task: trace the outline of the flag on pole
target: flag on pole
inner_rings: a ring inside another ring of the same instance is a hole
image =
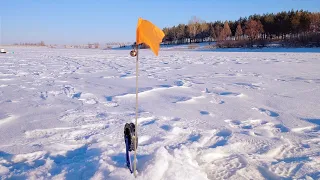
[[[157,56],[160,48],[160,44],[165,35],[163,31],[149,21],[139,18],[138,21],[136,33],[136,53],[132,53],[135,51],[131,51],[130,54],[132,56],[136,56],[136,114],[134,128],[135,128],[134,132],[135,132],[133,139],[134,143],[134,157],[133,172],[135,177],[137,177],[136,171],[137,165],[137,157],[138,133],[137,135],[138,129],[138,82],[139,62],[138,58],[139,56],[138,49],[139,51],[139,47],[138,45],[143,43],[149,46],[154,54]],[[129,167],[131,167],[131,162],[127,160],[128,166]],[[128,150],[126,153],[126,157],[130,157],[128,155]],[[127,142],[126,140],[126,144],[127,146]],[[129,168],[131,172],[131,168]]]
[[[158,53],[160,48],[160,44],[165,35],[163,31],[152,23],[150,21],[139,18],[138,21],[136,35],[136,43],[139,44],[143,43],[147,44],[155,55],[158,56]]]

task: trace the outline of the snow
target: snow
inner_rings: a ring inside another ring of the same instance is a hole
[[[244,52],[242,53],[251,52],[268,52],[289,53],[320,53],[320,48],[316,47],[312,48],[305,48],[307,47],[301,48],[294,48],[278,47],[274,45],[270,44],[272,45],[267,45],[267,47],[259,48],[218,48],[212,49],[200,48],[196,49],[199,51],[203,51],[220,52]]]
[[[138,179],[305,179],[320,179],[320,174],[320,53],[258,52],[231,52],[177,51],[163,49],[157,58],[150,50],[140,50],[138,153]],[[58,49],[9,47],[11,53],[0,55],[0,179],[136,179],[125,166],[125,146],[123,136],[124,123],[135,121],[135,58],[129,57],[129,50]]]

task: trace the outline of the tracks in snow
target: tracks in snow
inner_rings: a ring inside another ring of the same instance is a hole
[[[308,63],[317,63],[311,60],[302,60],[308,62],[302,65],[300,57],[313,59],[307,55],[274,54],[270,57],[259,57],[255,54],[205,54],[178,52],[164,52],[164,60],[147,55],[141,59],[141,65],[139,91],[139,129],[138,170],[140,179],[265,179],[318,178],[320,147],[318,117],[300,117],[300,115],[311,114],[313,108],[301,99],[296,99],[300,93],[317,107],[316,99],[307,95],[311,92],[317,95],[318,78],[291,74],[287,68],[300,70],[303,65],[317,76],[317,72],[308,67]],[[0,144],[0,176],[9,179],[82,179],[128,179],[132,178],[125,166],[123,135],[123,124],[134,121],[135,81],[135,61],[119,51],[95,51],[95,55],[86,50],[75,53],[71,50],[61,51],[53,50],[49,52],[40,50],[23,54],[8,55],[6,60],[0,65],[0,97],[0,106],[4,110],[0,115],[0,130],[19,123],[11,129],[19,139],[5,145]],[[56,112],[48,117],[44,115],[51,109]],[[297,108],[299,100],[305,107]],[[299,120],[292,121],[293,117]],[[274,70],[279,70],[277,75]]]

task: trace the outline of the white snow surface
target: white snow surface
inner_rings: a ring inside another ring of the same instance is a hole
[[[170,179],[320,179],[320,53],[209,52],[177,51],[161,51],[159,56],[154,56],[150,50],[140,50],[139,91],[139,125],[138,129],[139,141],[138,150],[137,179],[159,180]],[[0,179],[135,179],[125,165],[125,146],[123,132],[124,124],[135,120],[135,58],[130,57],[128,50],[111,50],[24,48],[10,48],[11,53],[0,55]]]

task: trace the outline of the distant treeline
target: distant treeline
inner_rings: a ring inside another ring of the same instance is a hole
[[[34,43],[15,43],[12,45],[17,46],[44,46],[52,48],[60,47],[69,48],[73,48],[90,49],[97,49],[101,48],[108,49],[112,48],[114,46],[119,46],[120,48],[128,46],[132,45],[131,44],[130,42],[124,43],[117,43],[115,42],[111,43],[107,43],[104,45],[102,45],[99,43],[98,42],[85,44],[79,45],[65,45],[49,44],[45,44],[44,41],[40,41],[42,42]]]
[[[40,41],[42,42],[34,43],[15,43],[12,45],[21,46],[46,46],[44,42],[45,41]]]
[[[188,24],[181,24],[171,27],[167,27],[163,29],[165,36],[163,40],[164,44],[178,44],[217,41],[217,45],[220,47],[238,47],[258,45],[264,45],[271,42],[277,41],[290,46],[306,46],[304,45],[316,46],[320,46],[320,12],[315,13],[302,10],[298,11],[291,10],[287,12],[285,11],[274,14],[275,13],[269,13],[261,15],[257,14],[242,18],[242,17],[235,21],[225,21],[205,22],[196,17],[192,17]]]

